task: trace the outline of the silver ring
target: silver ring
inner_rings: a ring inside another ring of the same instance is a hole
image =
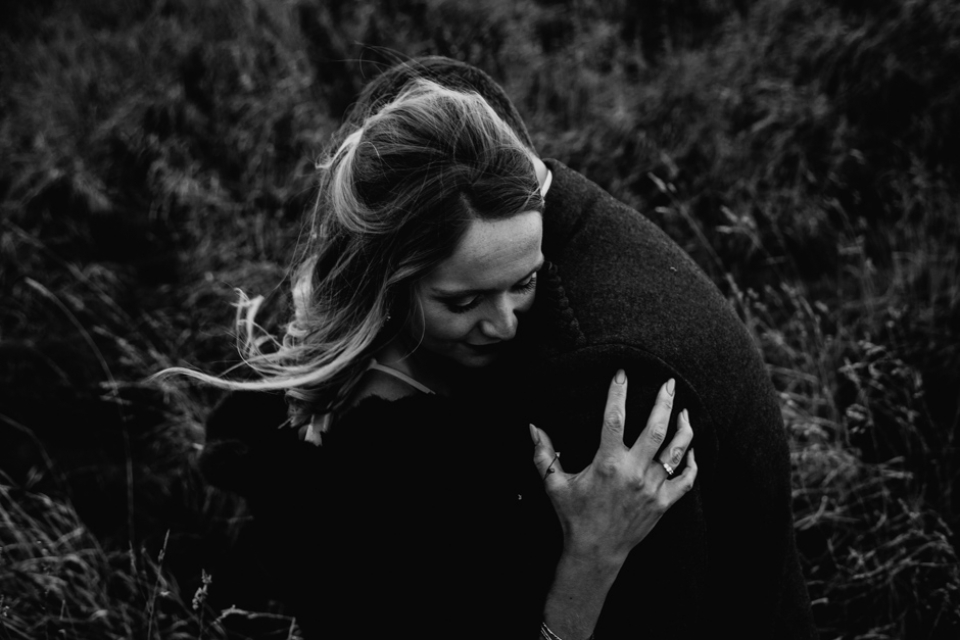
[[[672,476],[676,469],[669,464],[665,462],[661,462],[661,463],[664,468],[666,472],[668,477]]]
[[[552,468],[554,464],[560,456],[560,452],[555,452],[555,456],[548,467],[543,477],[544,482],[547,477],[556,471]]]

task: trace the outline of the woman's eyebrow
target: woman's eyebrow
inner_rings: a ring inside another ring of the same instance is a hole
[[[441,298],[455,298],[468,296],[489,293],[494,289],[479,289],[451,290],[442,289],[442,288],[431,287],[431,293],[435,296]],[[535,273],[541,269],[544,263],[544,259],[542,255],[536,266],[516,282],[525,280],[529,278]]]

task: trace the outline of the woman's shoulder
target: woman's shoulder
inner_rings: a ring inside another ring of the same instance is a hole
[[[368,368],[353,394],[350,405],[354,406],[369,398],[378,398],[389,401],[395,401],[424,394],[425,389],[422,385],[418,387],[416,382],[391,372],[388,368],[379,366],[377,362],[373,361],[370,368]]]
[[[286,401],[283,392],[237,391],[227,395],[215,406],[208,416],[205,425],[205,438],[198,457],[198,466],[203,475],[210,484],[245,496],[251,495],[262,482],[262,477],[270,475],[271,460],[276,457],[271,454],[289,444],[290,429],[285,428],[288,422]]]

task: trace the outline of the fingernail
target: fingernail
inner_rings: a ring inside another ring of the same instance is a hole
[[[626,378],[625,371],[621,369],[622,370],[618,370],[617,375],[616,373],[615,379],[618,384],[623,384],[626,380]]]
[[[675,382],[673,378],[672,378],[667,381],[666,386],[667,393],[672,396],[674,395],[675,386]]]
[[[531,437],[535,445],[540,445],[540,438],[536,427],[531,423],[529,426]]]
[[[689,414],[687,409],[683,409],[681,413],[681,415],[684,421],[688,424],[690,424]]]

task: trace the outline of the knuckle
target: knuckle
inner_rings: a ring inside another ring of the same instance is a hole
[[[564,503],[567,498],[565,488],[561,483],[548,482],[544,482],[544,489],[549,498],[557,503]]]
[[[665,431],[662,429],[657,427],[653,427],[650,434],[650,439],[652,443],[658,446],[662,443],[665,437]]]
[[[679,464],[684,452],[683,447],[676,447],[671,451],[670,462],[671,466],[675,467]]]
[[[623,409],[619,407],[609,407],[605,413],[604,420],[608,427],[615,429],[620,429],[624,426],[625,417]]]
[[[617,476],[618,468],[614,461],[610,460],[603,460],[596,465],[596,473],[603,478],[611,478]]]
[[[636,492],[640,493],[644,492],[647,488],[647,482],[642,474],[636,474],[630,478],[629,482],[629,486]]]

